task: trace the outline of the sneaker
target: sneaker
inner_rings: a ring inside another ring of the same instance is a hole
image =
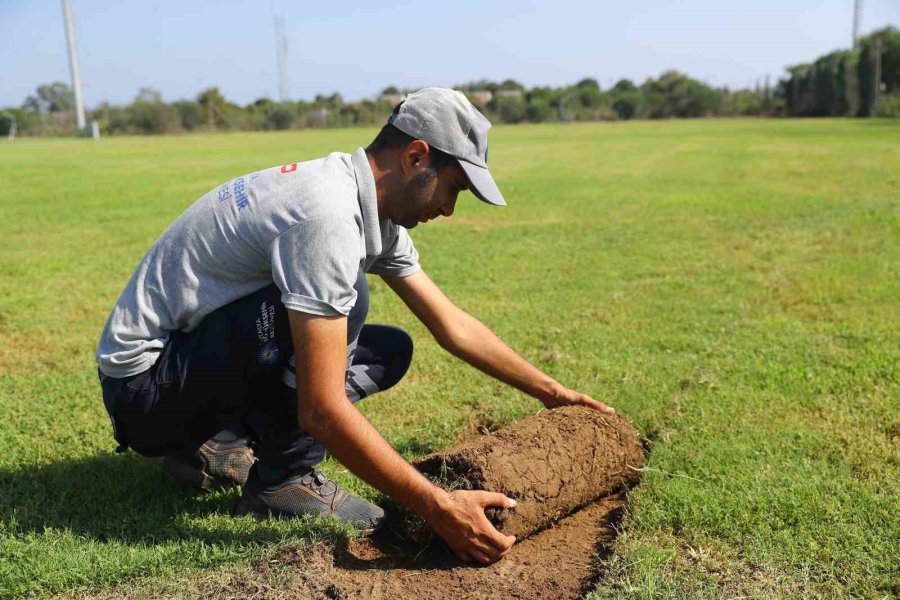
[[[216,490],[245,484],[250,470],[256,459],[246,439],[239,438],[232,441],[224,442],[211,439],[204,443],[193,456],[187,458],[171,456],[163,457],[161,465],[164,470],[178,479],[196,488],[207,490]]]
[[[234,514],[239,515],[250,515],[260,518],[267,518],[274,515],[285,516],[322,515],[331,515],[349,523],[363,534],[370,534],[377,530],[384,520],[384,512],[381,508],[342,489],[322,472],[311,468],[305,473],[292,476],[280,483],[269,485],[252,476],[234,507]]]

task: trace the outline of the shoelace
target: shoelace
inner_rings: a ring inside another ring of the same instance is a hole
[[[321,496],[326,496],[334,494],[337,490],[337,485],[332,481],[323,473],[317,469],[313,469],[312,472],[304,476],[301,481],[302,481]],[[326,491],[327,484],[332,484]]]

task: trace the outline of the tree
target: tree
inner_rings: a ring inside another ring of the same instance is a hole
[[[811,63],[787,66],[787,77],[779,82],[776,93],[776,102],[786,104],[788,114],[795,116],[866,116],[873,114],[876,88],[874,78],[878,40],[881,40],[881,82],[884,92],[900,91],[900,31],[892,27],[887,27],[860,39],[858,47],[850,50],[838,50],[822,56]]]
[[[201,127],[204,122],[204,117],[203,110],[200,104],[194,101],[185,100],[176,102],[172,105],[176,110],[182,128],[188,131],[192,131]]]
[[[334,106],[339,106],[343,104],[343,99],[341,93],[335,92],[330,95],[319,94],[315,96],[315,102],[320,104],[324,104]]]
[[[703,83],[692,79],[677,71],[667,71],[661,75],[658,80],[648,79],[641,88],[647,105],[648,116],[652,118],[692,117],[705,116],[714,112],[718,109],[720,99],[717,91]]]
[[[151,87],[144,87],[140,88],[134,102],[143,103],[160,103],[163,101],[161,92]]]
[[[637,86],[629,79],[620,79],[613,87],[611,91],[617,93],[626,93],[633,92],[638,90]]]
[[[876,50],[879,38],[881,43],[881,76],[882,94],[888,94],[900,92],[900,30],[893,27],[887,27],[881,30],[876,31],[860,40],[860,59],[858,65],[858,79],[861,90],[861,104],[860,113],[866,117],[875,114],[876,84],[874,80],[874,76],[876,61]]]
[[[499,114],[501,120],[506,123],[518,123],[524,120],[526,115],[526,107],[525,103],[521,97],[498,97],[493,101]]]
[[[33,112],[56,112],[72,110],[74,106],[74,96],[68,85],[62,82],[55,82],[51,84],[39,85],[36,91],[36,96],[29,96],[23,105],[24,108]]]
[[[609,93],[612,100],[612,108],[619,119],[627,120],[636,117],[643,103],[643,98],[640,90],[630,79],[621,79],[612,87]]]
[[[552,109],[549,100],[545,97],[539,96],[529,99],[529,100],[526,106],[526,114],[529,121],[537,123],[547,121],[552,113]]]
[[[639,90],[636,89],[631,91],[625,92],[614,93],[613,98],[612,107],[619,119],[627,120],[634,118],[637,114],[640,106],[642,98]]]
[[[280,104],[274,104],[266,110],[266,117],[267,129],[282,130],[286,130],[290,128],[293,123],[295,118],[295,114],[288,105]]]
[[[590,78],[585,78],[578,82],[575,86],[576,88],[591,89],[600,92],[600,86],[596,79]]]
[[[127,110],[130,123],[136,132],[147,134],[161,134],[175,129],[179,121],[178,112],[171,106],[161,102],[136,102]]]
[[[597,108],[603,105],[604,99],[599,87],[594,80],[584,80],[574,87],[576,95],[582,107],[587,108]],[[589,82],[593,82],[594,85],[584,83],[585,81]]]
[[[723,89],[721,93],[722,99],[720,105],[720,114],[732,116],[758,116],[764,114],[764,98],[758,92],[748,89],[738,90],[732,93],[727,89]]]
[[[489,91],[494,93],[501,87],[496,83],[483,79],[478,81],[452,86],[456,89],[468,91]]]
[[[516,81],[511,79],[507,79],[500,84],[497,89],[502,90],[513,90],[524,91],[525,89],[523,85]]]
[[[779,91],[785,99],[789,114],[793,116],[800,116],[811,114],[815,99],[814,92],[811,85],[812,64],[800,64],[787,67],[789,77],[779,83]]]
[[[214,128],[217,121],[224,124],[226,111],[226,101],[218,87],[210,87],[200,93],[197,98],[197,102],[201,107],[203,116],[206,120],[210,128]]]

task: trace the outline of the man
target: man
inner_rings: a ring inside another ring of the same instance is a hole
[[[368,307],[367,273],[380,275],[447,350],[481,370],[541,400],[548,407],[577,403],[608,411],[612,409],[553,380],[510,349],[483,324],[454,305],[421,269],[408,229],[438,217],[452,216],[459,192],[469,189],[486,204],[506,205],[486,166],[488,121],[457,91],[429,87],[407,97],[370,146],[351,155],[335,153],[318,160],[275,167],[232,180],[200,198],[168,229],[143,258],[110,315],[99,344],[98,360],[104,400],[121,451],[130,446],[144,456],[162,456],[165,469],[200,488],[241,483],[243,492],[235,507],[236,514],[272,515],[332,514],[369,533],[383,520],[383,510],[344,491],[315,468],[327,449],[356,475],[425,518],[460,558],[486,563],[499,559],[516,540],[495,530],[484,515],[485,506],[512,507],[514,500],[488,491],[444,491],[419,474],[381,436],[352,403],[398,383],[411,363],[412,344],[408,334],[394,327],[364,324]]]

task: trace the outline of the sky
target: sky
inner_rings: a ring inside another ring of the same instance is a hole
[[[561,86],[592,76],[606,89],[621,77],[639,82],[673,68],[714,86],[749,87],[769,76],[774,84],[788,65],[810,61],[827,52],[851,46],[853,0],[761,0],[738,2],[703,0],[632,0],[628,2],[557,0],[483,0],[368,2],[357,0],[326,1],[176,0],[71,0],[86,106],[130,103],[142,87],[156,88],[166,101],[196,97],[200,90],[217,85],[228,100],[246,105],[261,97],[278,98],[278,82],[273,14],[284,16],[288,41],[288,98],[309,100],[319,93],[339,92],[347,101],[374,97],[389,84],[412,89],[432,85],[450,86],[480,79],[514,79],[529,87],[537,85]],[[0,0],[0,106],[18,106],[39,84],[70,80],[60,0]],[[889,25],[900,26],[900,0],[864,0],[862,33]]]

